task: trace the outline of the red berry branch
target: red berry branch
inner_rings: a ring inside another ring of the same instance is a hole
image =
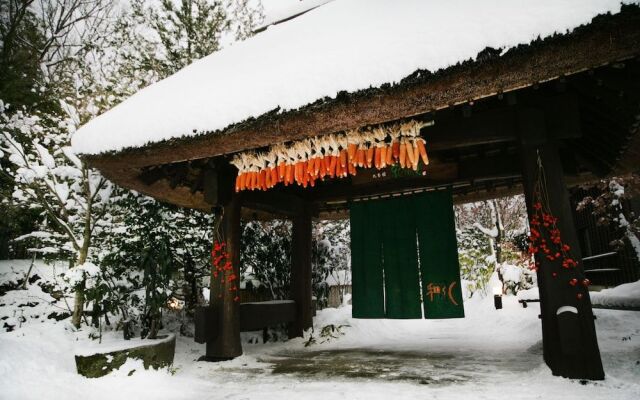
[[[530,237],[529,252],[531,255],[540,254],[550,261],[561,260],[562,267],[566,269],[575,268],[578,263],[571,257],[570,253],[571,247],[562,242],[561,234],[560,230],[557,226],[557,218],[551,214],[544,211],[541,201],[533,204],[534,214],[530,220]],[[540,263],[536,262],[536,268]]]
[[[228,290],[235,294],[234,301],[237,302],[241,299],[238,294],[239,289],[236,283],[238,278],[234,272],[233,267],[229,253],[225,250],[226,244],[225,242],[220,242],[216,240],[213,247],[211,255],[212,255],[212,264],[213,266],[212,279],[219,279],[223,285],[231,285]],[[222,292],[217,296],[222,298]]]
[[[557,225],[558,219],[551,213],[547,198],[544,196],[546,193],[546,184],[544,176],[544,169],[541,162],[540,157],[538,157],[538,179],[534,191],[534,195],[533,214],[530,219],[530,231],[528,252],[532,256],[545,257],[553,265],[558,265],[562,268],[551,272],[552,278],[557,278],[560,272],[564,271],[563,276],[569,275],[568,285],[575,287],[579,290],[581,286],[587,288],[590,284],[589,280],[580,276],[581,272],[578,268],[578,263],[571,255],[571,247],[562,241],[562,237],[561,232]],[[537,261],[530,267],[538,272],[541,263]],[[576,298],[579,300],[583,298],[583,293],[577,293]]]

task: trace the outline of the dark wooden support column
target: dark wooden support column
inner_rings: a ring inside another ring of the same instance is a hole
[[[301,337],[304,331],[312,326],[312,318],[313,312],[311,282],[312,278],[311,267],[312,233],[312,226],[311,209],[307,203],[302,212],[298,215],[293,217],[292,242],[292,248],[291,261],[292,265],[291,274],[291,297],[297,304],[296,320],[291,323],[289,330],[289,338]]]
[[[213,336],[206,344],[206,360],[215,361],[231,359],[241,355],[242,351],[240,339],[240,319],[239,315],[240,303],[234,300],[237,293],[229,289],[233,286],[237,285],[238,281],[228,282],[224,279],[215,278],[211,275],[210,300],[211,316],[217,328]],[[239,266],[241,229],[240,222],[240,216],[241,204],[236,196],[223,209],[223,215],[221,223],[221,229],[226,245],[226,249],[230,255],[235,275],[240,276]]]
[[[571,256],[578,262],[578,271],[562,269],[558,261],[550,261],[538,254],[535,260],[540,263],[537,275],[540,299],[544,360],[554,374],[568,378],[599,380],[605,378],[598,345],[591,303],[587,290],[581,289],[582,298],[578,300],[576,288],[569,284],[569,280],[576,275],[584,276],[579,245],[557,145],[554,137],[547,137],[544,118],[539,112],[533,111],[521,114],[522,151],[524,188],[529,216],[533,215],[534,187],[538,173],[538,154],[545,171],[548,200],[551,211],[559,220],[557,225],[561,232],[562,240],[572,248]]]

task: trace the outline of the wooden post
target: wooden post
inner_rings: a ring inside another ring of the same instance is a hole
[[[312,314],[313,316],[311,283],[312,278],[311,267],[312,235],[312,225],[311,214],[308,205],[304,207],[303,212],[293,218],[292,241],[292,249],[291,260],[292,264],[291,275],[291,297],[296,302],[297,308],[295,321],[291,323],[289,330],[289,338],[301,337],[304,331],[312,326]]]
[[[215,279],[211,275],[210,298],[211,316],[215,319],[216,333],[214,337],[207,341],[205,361],[220,361],[234,358],[242,354],[242,348],[240,338],[240,320],[239,315],[240,303],[233,300],[238,293],[228,290],[233,286],[238,284],[238,280],[229,282],[223,279]],[[221,226],[226,244],[226,249],[230,255],[235,276],[240,276],[239,266],[240,256],[240,244],[241,234],[240,217],[241,205],[237,196],[233,196],[228,204],[224,206]]]
[[[544,360],[554,374],[568,378],[601,380],[605,378],[598,345],[591,302],[587,292],[581,299],[577,298],[575,288],[568,283],[572,272],[559,267],[556,261],[550,261],[538,253],[536,260],[539,264],[537,275],[540,300]],[[577,236],[557,145],[553,138],[546,138],[544,120],[539,113],[534,112],[522,117],[520,123],[522,134],[523,183],[529,217],[534,214],[533,205],[534,186],[537,178],[539,156],[545,171],[548,200],[552,214],[559,219],[557,225],[561,232],[563,242],[571,246],[573,258],[579,263],[578,268],[582,270],[582,260]]]

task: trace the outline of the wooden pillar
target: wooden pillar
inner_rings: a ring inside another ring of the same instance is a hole
[[[291,323],[289,330],[289,338],[301,337],[304,331],[312,326],[312,317],[313,313],[311,280],[312,280],[311,256],[312,246],[312,223],[311,214],[308,206],[305,206],[300,214],[293,218],[291,264],[292,262],[291,277],[291,297],[296,303],[297,307],[296,320]]]
[[[559,261],[550,261],[539,253],[535,258],[539,265],[537,276],[540,300],[544,359],[553,374],[569,378],[599,380],[605,378],[598,345],[591,302],[587,290],[580,289],[583,297],[578,300],[576,288],[569,284],[569,280],[576,275],[576,271],[565,269],[558,265]],[[533,206],[534,186],[538,176],[538,154],[545,171],[548,200],[552,214],[559,219],[557,225],[560,230],[563,242],[572,247],[571,255],[578,263],[578,274],[584,277],[580,249],[557,145],[554,138],[547,138],[545,132],[545,121],[539,114],[534,112],[521,119],[522,139],[521,153],[523,164],[523,183],[529,217],[534,214]]]
[[[214,337],[207,341],[205,360],[210,361],[220,361],[234,358],[242,354],[242,348],[240,338],[240,323],[239,313],[240,303],[234,299],[238,292],[229,290],[233,286],[238,284],[238,280],[228,282],[223,279],[215,278],[211,275],[210,298],[211,315],[215,322],[216,330]],[[241,232],[240,217],[241,206],[238,196],[233,196],[231,200],[223,209],[223,215],[221,223],[221,228],[224,240],[232,262],[234,274],[239,277],[240,247]]]

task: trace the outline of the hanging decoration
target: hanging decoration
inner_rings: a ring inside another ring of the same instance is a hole
[[[230,256],[226,249],[226,243],[215,240],[211,254],[212,260],[212,278],[220,283],[223,288],[228,287],[228,289],[234,296],[233,300],[238,303],[240,299],[238,285],[239,280],[234,271]],[[222,298],[222,293],[218,293],[218,297]]]
[[[358,168],[371,168],[382,169],[396,164],[403,168],[417,170],[420,163],[428,166],[429,160],[426,148],[426,142],[420,135],[420,128],[433,124],[412,120],[405,123],[377,127],[362,131],[350,131],[343,134],[333,134],[299,141],[287,146],[283,144],[275,145],[267,152],[244,152],[235,156],[231,162],[238,170],[235,187],[236,192],[247,190],[267,190],[280,183],[286,186],[295,184],[305,187],[314,187],[317,180],[328,178],[341,178],[356,175]]]
[[[558,218],[553,215],[550,209],[544,168],[539,153],[537,161],[538,167],[537,179],[533,193],[533,214],[530,220],[529,253],[532,257],[536,256],[545,258],[551,262],[557,261],[561,268],[551,273],[553,278],[561,277],[567,280],[568,285],[576,288],[576,299],[581,300],[584,296],[583,292],[590,284],[589,279],[585,278],[578,268],[578,263],[571,255],[571,247],[562,240],[561,232],[557,225]],[[531,266],[536,272],[541,265],[538,260]]]

